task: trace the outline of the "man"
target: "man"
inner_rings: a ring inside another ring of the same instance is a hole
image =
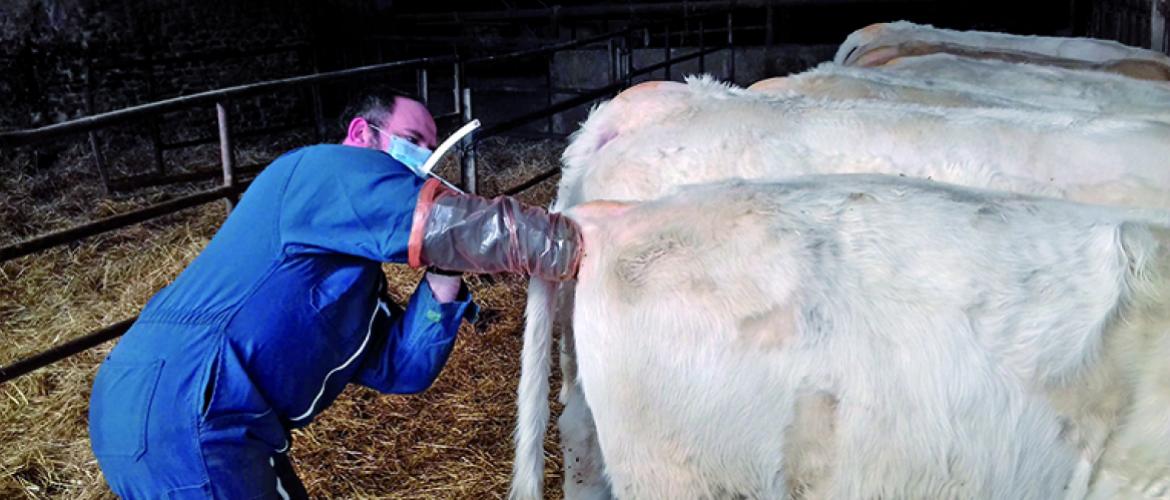
[[[574,226],[559,216],[520,206],[512,199],[487,200],[442,189],[433,179],[426,182],[414,172],[436,144],[436,125],[422,103],[383,88],[374,88],[345,111],[346,136],[340,145],[319,145],[294,150],[277,159],[258,176],[208,246],[173,283],[156,294],[98,371],[90,403],[90,433],[94,452],[114,493],[126,498],[285,498],[306,496],[288,461],[289,429],[307,425],[352,382],[388,393],[416,393],[426,389],[444,366],[462,319],[475,316],[476,307],[457,273],[439,270],[489,272],[526,272],[561,280],[575,272],[580,240]],[[431,265],[403,311],[387,300],[381,262],[406,262],[416,266]],[[510,227],[511,233],[484,229]]]

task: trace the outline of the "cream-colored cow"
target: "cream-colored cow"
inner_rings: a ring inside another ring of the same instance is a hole
[[[688,188],[644,205],[584,204],[567,212],[583,226],[585,254],[575,291],[573,327],[581,388],[591,410],[612,491],[618,498],[910,498],[1115,499],[1166,498],[1170,487],[1170,212],[1107,208],[890,176],[810,176],[759,184],[742,181]]]
[[[1113,72],[1135,78],[1159,81],[1170,81],[1170,58],[1158,52],[1128,46],[1113,41],[1079,38],[1029,36],[977,31],[958,31],[899,21],[871,25],[850,34],[839,48],[833,60],[839,64],[865,67],[880,66],[898,58],[940,53],[947,53],[974,58],[1033,63],[1070,68]]]
[[[798,95],[842,100],[871,99],[949,107],[990,107],[1079,111],[1100,115],[1116,115],[1170,122],[1170,85],[1135,79],[1108,73],[962,57],[946,54],[932,55],[899,59],[877,68],[860,68],[827,63],[800,74],[763,80],[752,85],[748,89],[778,95]]]
[[[553,211],[562,211],[592,200],[648,201],[675,192],[681,186],[731,178],[776,179],[815,173],[883,173],[1014,192],[1046,195],[1096,203],[1170,208],[1170,126],[1156,122],[1109,117],[1086,119],[1083,113],[997,109],[945,109],[908,104],[867,101],[838,102],[798,97],[778,97],[725,86],[705,79],[693,79],[684,84],[657,82],[634,87],[593,111],[563,155],[564,169]],[[552,322],[556,315],[568,316],[572,310],[555,308],[556,287],[536,279],[530,283],[520,385],[516,456],[512,492],[513,498],[536,498],[543,489],[543,437],[548,417],[547,398]],[[599,498],[610,494],[588,407],[576,381],[578,373],[572,346],[572,331],[566,328],[562,343],[563,400],[566,406],[559,422],[566,467],[564,491],[568,498]],[[572,285],[561,287],[562,301],[571,301]]]

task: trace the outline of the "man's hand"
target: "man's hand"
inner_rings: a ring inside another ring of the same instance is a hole
[[[462,285],[461,274],[455,274],[453,275],[448,272],[431,269],[425,275],[427,281],[436,300],[440,303],[448,303],[454,301],[458,295]]]

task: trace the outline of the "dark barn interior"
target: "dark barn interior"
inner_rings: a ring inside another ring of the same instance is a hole
[[[477,56],[531,48],[592,36],[645,22],[692,16],[697,29],[698,17],[724,8],[721,2],[407,2],[399,1],[187,2],[175,0],[15,0],[0,7],[0,90],[0,127],[12,129],[39,126],[162,99],[234,85],[411,58],[448,55]],[[802,70],[821,59],[812,55],[789,61],[774,60],[800,48],[835,46],[859,26],[899,19],[957,29],[974,29],[1023,34],[1089,36],[1149,47],[1150,8],[1145,0],[932,1],[777,1],[758,0],[730,2],[737,47],[771,48],[752,76],[768,77]],[[240,104],[249,121],[270,126],[286,125],[304,117],[303,95],[273,102]],[[543,78],[542,64],[531,59],[477,67],[467,77],[491,79],[515,83],[526,77]],[[675,48],[698,45],[697,36],[678,36],[679,28],[671,38],[655,32],[631,42],[635,48],[663,48],[669,41]],[[325,92],[327,111],[334,111],[345,89]],[[708,31],[720,23],[707,14]],[[705,43],[714,45],[722,35],[711,34]],[[400,86],[416,86],[414,81],[400,81]],[[535,87],[544,82],[532,81],[523,86]]]
[[[0,326],[0,498],[112,498],[89,447],[86,431],[87,399],[97,365],[145,302],[200,252],[225,217],[221,200],[234,200],[255,174],[284,151],[308,144],[339,141],[345,128],[338,115],[356,88],[384,82],[424,100],[438,123],[440,138],[474,117],[485,126],[442,161],[438,171],[481,195],[516,194],[532,204],[547,205],[555,192],[560,152],[593,106],[633,84],[705,73],[741,87],[771,77],[800,73],[831,59],[845,37],[868,24],[902,20],[960,30],[1102,38],[1170,54],[1166,0],[684,0],[661,1],[493,0],[470,2],[381,0],[4,0],[0,7]],[[526,281],[509,275],[467,278],[484,311],[479,324],[465,325],[451,363],[434,387],[420,396],[388,396],[354,387],[316,423],[293,434],[293,462],[313,498],[504,498],[508,490]],[[561,498],[560,456],[555,428],[546,441],[546,496]],[[386,265],[396,301],[404,301],[422,272]]]

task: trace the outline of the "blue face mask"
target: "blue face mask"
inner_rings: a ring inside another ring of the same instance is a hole
[[[423,172],[421,168],[432,154],[432,150],[414,144],[407,140],[395,135],[390,134],[370,124],[371,128],[389,137],[387,147],[384,151],[392,157],[405,165],[421,177],[425,177],[427,173]]]

